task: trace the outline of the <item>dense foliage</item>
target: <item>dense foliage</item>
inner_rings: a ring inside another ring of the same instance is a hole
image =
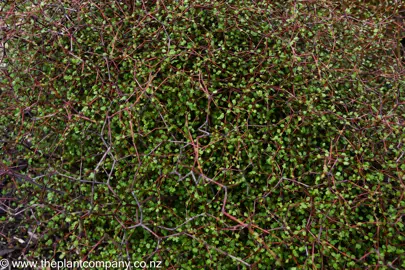
[[[365,1],[352,1],[338,5],[336,1],[210,1],[206,0],[158,1],[44,1],[1,2],[2,38],[6,46],[5,66],[0,71],[0,156],[2,227],[1,236],[28,259],[55,258],[94,260],[162,260],[165,269],[187,269],[286,268],[290,269],[405,268],[405,183],[405,84],[403,64],[398,54],[401,1],[387,1],[376,6]],[[13,237],[26,240],[24,246]]]

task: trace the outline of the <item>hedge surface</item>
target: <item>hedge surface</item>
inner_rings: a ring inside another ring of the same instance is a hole
[[[6,45],[5,68],[0,69],[0,173],[2,197],[1,208],[2,237],[28,259],[163,261],[164,269],[316,269],[405,269],[405,183],[405,90],[404,67],[398,54],[400,23],[397,19],[404,6],[401,1],[387,1],[377,6],[364,1],[348,1],[345,5],[330,1],[135,1],[128,5],[123,1],[44,1],[1,2],[2,38]],[[25,240],[25,245],[16,241],[14,236]]]

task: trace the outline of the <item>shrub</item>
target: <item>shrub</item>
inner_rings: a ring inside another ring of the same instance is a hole
[[[73,260],[160,260],[168,268],[274,268],[333,269],[379,267],[404,268],[404,156],[405,128],[403,64],[395,52],[399,45],[396,17],[403,6],[388,2],[377,7],[362,1],[351,1],[346,5],[337,5],[332,1],[301,2],[293,1],[155,1],[85,1],[45,1],[39,4],[29,1],[3,4],[4,38],[7,42],[6,67],[2,69],[0,110],[3,189],[4,224],[16,224],[7,236],[17,235],[28,243],[21,252],[29,259],[62,258]]]

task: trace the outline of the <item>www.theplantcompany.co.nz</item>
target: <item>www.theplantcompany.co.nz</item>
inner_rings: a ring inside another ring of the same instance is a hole
[[[70,261],[65,259],[56,261],[57,260],[47,260],[33,261],[15,260],[0,259],[0,270],[13,269],[21,269],[30,268],[37,269],[38,266],[42,269],[50,268],[63,269],[125,269],[138,268],[142,269],[149,268],[155,269],[162,268],[162,261],[151,261],[147,262],[143,261],[81,261]]]

